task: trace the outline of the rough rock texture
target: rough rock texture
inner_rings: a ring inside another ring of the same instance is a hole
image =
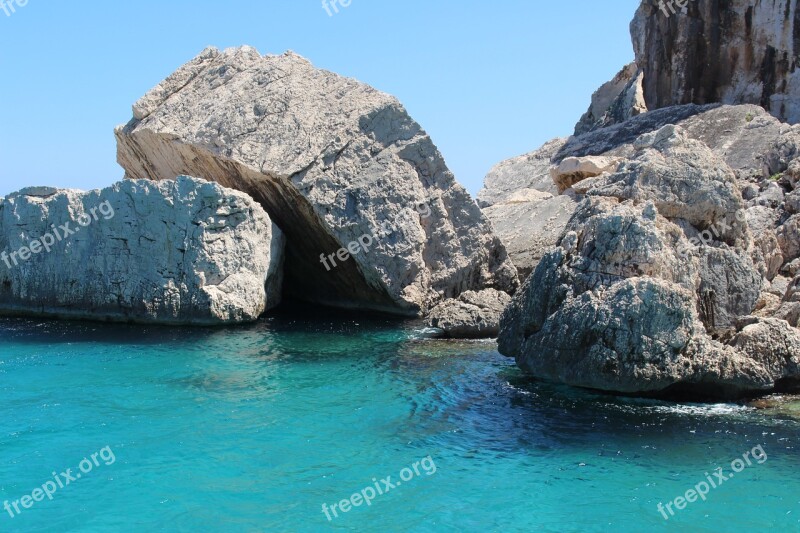
[[[733,171],[743,192],[748,186],[753,188],[754,198],[759,198],[770,177],[785,172],[780,185],[791,191],[791,182],[800,181],[800,165],[795,164],[795,172],[787,167],[800,152],[800,127],[783,124],[761,108],[753,105],[731,106],[710,105],[700,106],[691,104],[653,111],[635,117],[622,123],[566,140],[559,139],[532,153],[497,165],[487,178],[480,196],[491,201],[483,202],[484,210],[507,248],[523,279],[531,272],[546,251],[554,245],[576,207],[575,195],[581,196],[604,183],[603,178],[587,178],[572,184],[572,190],[565,190],[566,195],[558,196],[558,187],[549,176],[552,168],[571,158],[583,159],[593,155],[624,162],[634,157],[636,152],[635,141],[644,134],[651,133],[671,124],[680,126],[688,137],[707,146],[716,157],[723,160]],[[768,232],[752,231],[757,239],[775,240],[780,215],[774,213],[774,227]],[[771,262],[768,270],[775,272],[777,258],[762,258],[763,263]],[[789,194],[784,199],[787,210],[792,208],[796,197]],[[532,197],[530,187],[554,196]]]
[[[677,252],[684,237],[678,227],[657,213],[653,204],[637,205],[631,201],[621,204],[607,198],[593,198],[583,203],[558,248],[546,256],[501,319],[500,350],[516,357],[519,366],[540,378],[586,387],[625,393],[687,393],[699,396],[731,398],[750,392],[769,390],[785,380],[800,378],[800,333],[779,320],[752,318],[750,327],[759,331],[732,329],[727,344],[712,337],[703,322],[703,285],[715,283],[698,267],[696,253],[687,262]],[[733,293],[744,285],[726,287]]]
[[[647,111],[643,91],[643,74],[638,68],[636,63],[631,63],[623,68],[613,79],[600,87],[593,95],[589,110],[582,116],[575,128],[575,136],[614,124],[622,122]]]
[[[643,0],[631,25],[636,61],[644,76],[644,95],[647,107],[652,110],[670,106],[691,103],[757,104],[770,111],[772,115],[792,123],[800,122],[800,74],[797,69],[800,55],[800,13],[795,0],[733,0],[722,2],[715,0],[693,0],[688,2],[685,13],[672,13],[667,6],[671,3],[658,0]]]
[[[800,378],[800,333],[785,321],[753,316],[762,302],[763,265],[759,263],[736,173],[723,159],[724,149],[715,152],[679,126],[669,125],[653,132],[645,133],[623,148],[628,158],[615,173],[588,180],[593,182],[560,239],[559,247],[546,254],[503,315],[499,340],[501,351],[516,358],[519,365],[540,378],[615,392],[658,394],[686,393],[698,396],[729,398],[756,391],[765,391]]]
[[[541,259],[558,241],[565,226],[575,211],[578,204],[573,196],[561,195],[557,196],[536,191],[535,194],[528,193],[524,202],[511,200],[485,208],[484,212],[492,223],[496,233],[505,244],[509,254],[518,269],[519,275],[522,280],[527,278]]]
[[[506,307],[511,302],[511,297],[506,293],[491,289],[487,289],[479,292],[469,291],[462,293],[458,299],[447,300],[434,308],[429,315],[429,326],[443,330],[446,336],[457,338],[487,338],[496,337],[499,332],[499,325],[500,317]]]
[[[221,52],[210,47],[135,103],[133,121],[117,129],[118,160],[131,178],[170,179],[179,174],[193,174],[247,192],[260,202],[287,237],[286,282],[287,295],[315,303],[412,315],[425,313],[442,299],[459,296],[463,291],[493,288],[512,293],[518,286],[517,275],[505,249],[466,190],[457,184],[430,138],[394,98],[361,83],[313,67],[307,60],[291,52],[278,56],[261,56],[254,48],[244,47]],[[330,257],[340,249],[351,247],[349,259]],[[374,237],[369,245],[352,244],[370,236]],[[379,230],[382,224],[395,225],[388,231]],[[326,266],[321,256],[329,256]]]
[[[181,177],[174,182],[124,181],[102,190],[86,192],[38,187],[26,189],[0,200],[0,252],[4,253],[0,262],[0,313],[146,323],[208,325],[255,320],[266,310],[280,303],[284,239],[262,208],[247,195],[193,178]],[[25,247],[37,252],[24,262],[17,253]]]

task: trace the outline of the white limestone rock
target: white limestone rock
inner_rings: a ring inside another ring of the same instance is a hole
[[[0,201],[0,276],[0,314],[181,325],[210,325],[253,321],[280,302],[284,239],[261,207],[245,194],[193,178],[181,177],[174,181],[123,181],[105,189],[86,192],[32,187],[10,195]],[[39,251],[23,260],[18,252],[26,249]]]

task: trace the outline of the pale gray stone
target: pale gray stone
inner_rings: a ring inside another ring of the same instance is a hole
[[[23,262],[17,256],[0,262],[0,313],[6,314],[143,323],[205,325],[253,321],[280,302],[284,236],[271,222],[264,210],[246,194],[192,178],[182,177],[173,182],[123,181],[105,189],[87,192],[33,187],[5,197],[0,204],[0,251],[10,254],[37,242],[55,241],[49,251],[42,249]]]
[[[276,56],[263,56],[250,46],[222,51],[208,49],[156,87],[135,104],[133,121],[117,129],[118,159],[129,177],[162,180],[189,173],[246,192],[259,201],[287,237],[286,294],[308,302],[347,308],[379,310],[402,315],[423,315],[439,302],[468,290],[492,288],[511,293],[519,286],[516,271],[499,239],[469,194],[455,180],[433,142],[396,99],[362,83],[314,67],[307,60],[291,52]],[[358,240],[373,236],[369,246],[358,245]],[[343,248],[345,259],[330,257]],[[390,231],[379,230],[384,224],[395,225]]]
[[[594,197],[584,202],[568,225],[560,247],[547,254],[502,316],[499,343],[501,352],[515,357],[520,367],[542,379],[614,392],[660,394],[686,392],[699,396],[733,398],[745,393],[769,390],[783,379],[799,377],[800,333],[783,322],[752,317],[742,322],[754,309],[759,285],[747,256],[726,248],[698,247],[685,254],[678,252],[687,244],[681,229],[657,213],[654,204],[618,203],[611,198]],[[727,343],[711,338],[709,328],[727,327],[732,333]],[[782,344],[764,353],[760,352],[770,341]]]
[[[667,3],[660,0],[642,0],[631,27],[637,66],[644,72],[644,89],[646,104],[650,110],[676,105],[691,103],[757,104],[769,110],[774,116],[792,123],[800,122],[800,78],[795,59],[799,54],[797,36],[800,31],[800,16],[796,2],[792,0],[733,0],[723,3],[713,0],[693,0],[686,3],[686,13],[670,14]]]
[[[550,174],[553,158],[563,146],[567,139],[563,138],[556,138],[546,143],[540,148],[530,153],[501,162],[491,169],[485,178],[484,186],[478,194],[478,203],[484,208],[508,200],[516,191],[527,188],[549,193],[555,195],[559,193],[557,186],[553,182]]]
[[[593,94],[590,108],[581,118],[575,128],[575,135],[577,136],[603,127],[622,122],[647,111],[643,91],[643,75],[634,62],[623,68],[612,80],[604,84]]]

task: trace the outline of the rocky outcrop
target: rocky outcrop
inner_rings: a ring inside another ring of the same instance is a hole
[[[616,125],[565,140],[559,139],[532,153],[497,165],[487,178],[480,196],[492,201],[484,203],[484,211],[507,248],[523,279],[532,271],[546,252],[556,244],[577,204],[575,200],[603,182],[597,175],[604,169],[598,168],[582,173],[569,172],[566,166],[600,157],[617,164],[633,158],[636,151],[635,142],[642,135],[656,131],[668,125],[679,125],[688,137],[705,145],[734,172],[739,189],[759,206],[764,194],[775,196],[776,191],[765,192],[772,178],[782,174],[780,186],[790,190],[800,171],[793,171],[789,165],[800,152],[800,127],[783,124],[757,105],[730,106],[690,104],[648,112]],[[757,239],[777,240],[776,230],[781,215],[770,209],[775,224],[768,233],[752,231]],[[789,192],[782,201],[788,210],[794,207],[797,196]],[[559,197],[557,183],[571,186]],[[762,262],[772,261],[771,268],[774,272],[777,259],[765,257]],[[548,194],[531,194],[531,187]]]
[[[593,95],[589,110],[582,116],[575,129],[576,136],[614,124],[620,123],[647,111],[643,91],[643,74],[634,62],[625,67],[610,81],[601,86]]]
[[[505,293],[491,289],[487,289],[479,292],[469,291],[464,293],[457,299],[451,299],[435,307],[431,312],[429,318],[429,326],[441,329],[447,337],[460,338],[490,338],[498,336],[500,317],[506,307],[511,302],[511,297]]]
[[[182,177],[173,182],[125,181],[102,190],[86,192],[39,187],[25,189],[0,200],[0,313],[78,319],[188,325],[208,325],[252,321],[280,302],[284,237],[259,205],[243,193],[192,178]]]
[[[627,158],[616,172],[588,180],[584,199],[564,230],[558,247],[547,253],[503,315],[499,340],[501,352],[515,357],[519,366],[540,378],[596,389],[636,394],[689,394],[706,397],[731,398],[752,392],[769,390],[800,378],[800,333],[783,320],[754,316],[760,303],[764,265],[760,263],[748,222],[748,208],[740,193],[738,175],[726,162],[721,144],[716,152],[690,135],[688,128],[669,125],[612,148]]]
[[[278,56],[261,56],[254,48],[244,47],[221,52],[210,47],[156,87],[134,105],[132,122],[117,129],[118,160],[130,178],[171,179],[180,174],[195,175],[246,192],[258,200],[287,237],[285,294],[305,301],[341,307],[378,310],[405,315],[424,314],[444,299],[457,297],[465,291],[490,288],[511,293],[518,287],[517,275],[505,249],[466,190],[457,184],[430,138],[394,98],[361,83],[313,67],[307,60],[291,52]]]
[[[758,104],[775,116],[791,123],[800,122],[800,76],[797,59],[800,55],[800,12],[794,0],[735,0],[724,2],[713,0],[695,0],[683,2],[684,10],[672,0],[643,0],[631,25],[636,61],[644,76],[644,100],[650,110],[690,103]]]

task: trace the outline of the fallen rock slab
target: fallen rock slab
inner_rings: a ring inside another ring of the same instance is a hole
[[[431,139],[396,99],[362,83],[314,67],[310,62],[294,53],[263,56],[250,46],[220,51],[210,47],[157,86],[134,105],[132,121],[116,129],[118,160],[130,178],[161,180],[184,174],[195,175],[248,193],[260,203],[287,236],[285,294],[298,300],[337,307],[377,310],[400,315],[423,315],[444,299],[456,297],[465,291],[491,288],[512,294],[518,287],[517,273],[504,247],[467,191],[457,183]]]

